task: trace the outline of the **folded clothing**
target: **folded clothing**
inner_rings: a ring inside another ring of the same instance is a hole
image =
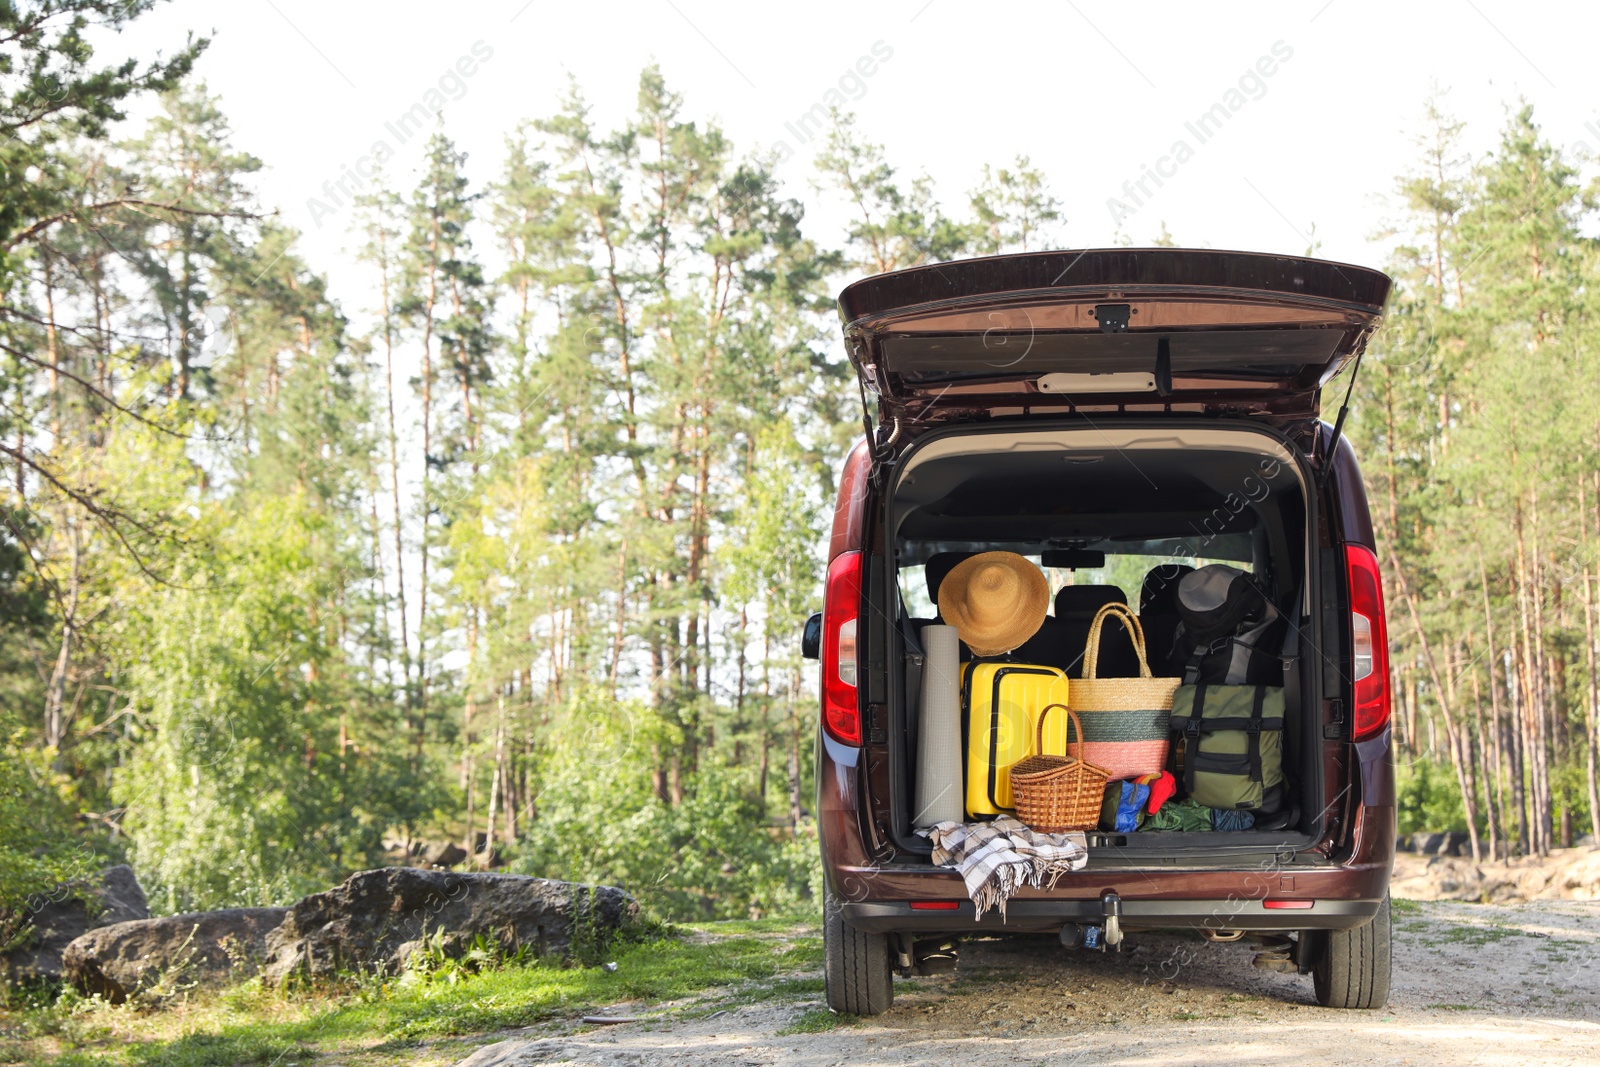
[[[1176,779],[1170,772],[1164,771],[1157,775],[1145,776],[1137,781],[1149,785],[1149,796],[1147,814],[1155,815],[1167,801],[1172,798],[1176,790]]]
[[[1086,839],[1082,833],[1052,834],[1032,830],[1013,816],[1002,815],[986,823],[941,822],[915,832],[932,839],[934,864],[959,870],[980,917],[997,906],[1004,922],[1008,898],[1024,885],[1052,888],[1063,873],[1081,868],[1087,864]]]
[[[1211,809],[1212,829],[1219,831],[1239,831],[1251,829],[1254,825],[1255,818],[1252,812],[1242,810]]]
[[[1212,810],[1190,799],[1176,802],[1170,801],[1147,820],[1144,829],[1151,831],[1181,831],[1192,832],[1213,830]]]
[[[1123,833],[1135,832],[1142,826],[1146,818],[1144,808],[1152,790],[1145,777],[1135,780],[1122,780],[1108,783],[1104,794],[1099,825],[1101,830]]]
[[[1241,831],[1251,829],[1255,821],[1254,815],[1249,811],[1208,808],[1189,797],[1180,802],[1170,802],[1162,806],[1161,810],[1146,820],[1142,828],[1148,831]]]

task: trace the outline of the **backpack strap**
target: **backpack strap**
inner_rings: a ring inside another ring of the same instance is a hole
[[[1184,764],[1184,778],[1185,796],[1193,793],[1199,755],[1200,727],[1203,713],[1206,684],[1197,684],[1194,688],[1194,694],[1190,714],[1184,726],[1185,751]]]
[[[1261,754],[1261,736],[1263,724],[1263,714],[1266,686],[1255,686],[1254,690],[1250,720],[1246,728],[1248,740],[1248,751],[1251,780],[1260,783],[1264,783],[1264,777]]]

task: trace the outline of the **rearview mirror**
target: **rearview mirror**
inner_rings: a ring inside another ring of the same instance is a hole
[[[1072,569],[1096,569],[1104,567],[1106,554],[1101,551],[1078,549],[1045,550],[1041,555],[1042,565],[1047,568]]]
[[[820,660],[820,651],[822,631],[822,613],[814,613],[805,622],[802,635],[802,656],[807,659],[814,660]]]

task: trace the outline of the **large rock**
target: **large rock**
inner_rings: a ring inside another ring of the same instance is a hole
[[[1437,855],[1444,840],[1444,834],[1436,832],[1419,832],[1410,835],[1410,850],[1423,855]]]
[[[422,853],[423,866],[438,867],[453,867],[467,859],[469,854],[458,845],[453,842],[444,842],[427,846]]]
[[[62,957],[65,976],[83,991],[119,1003],[137,991],[163,983],[179,988],[195,984],[218,984],[256,974],[266,955],[266,935],[284,921],[288,908],[239,908],[122,922],[92,930],[67,945]]]
[[[90,930],[106,925],[150,917],[146,897],[131,867],[124,864],[107,868],[87,882],[65,883],[30,899],[26,918],[27,930],[20,946],[1,961],[13,982],[60,979],[63,975],[62,953],[70,943]]]
[[[413,868],[386,868],[359,872],[334,889],[306,897],[293,906],[282,924],[268,936],[266,978],[278,982],[294,977],[324,977],[342,972],[398,969],[425,939],[433,939],[446,954],[459,955],[481,934],[511,952],[525,948],[540,956],[569,956],[589,945],[597,948],[638,917],[638,904],[618,887],[582,885],[523,876],[486,873],[461,873]]]

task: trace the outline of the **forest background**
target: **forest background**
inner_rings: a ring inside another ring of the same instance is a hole
[[[819,890],[809,762],[815,727],[814,680],[798,655],[799,625],[820,601],[821,537],[839,458],[860,431],[860,410],[830,299],[847,279],[937,259],[1075,245],[1073,220],[1104,205],[1063,203],[1028,158],[973,168],[970,193],[948,204],[836,108],[805,189],[780,184],[775,150],[738,145],[650,66],[626,122],[598,124],[578,85],[507,135],[493,182],[473,183],[448,128],[429,117],[425,165],[413,175],[378,170],[332,217],[359,251],[369,306],[342,306],[255,186],[262,163],[236,143],[221,104],[192,71],[202,40],[150,61],[100,62],[88,41],[142,18],[155,1],[62,0],[0,11],[0,738],[0,910],[58,880],[120,858],[133,862],[158,911],[287,902],[420,841],[450,840],[513,871],[626,885],[666,918],[766,915],[815,910]],[[1466,829],[1481,855],[1541,853],[1600,830],[1595,721],[1600,710],[1600,386],[1596,188],[1581,177],[1588,159],[1545,138],[1529,105],[1512,99],[1492,150],[1469,153],[1444,97],[1423,108],[1413,165],[1393,187],[1395,301],[1361,373],[1349,432],[1364,460],[1385,570],[1394,654],[1403,829]],[[821,200],[842,208],[843,232],[813,233],[806,209]],[[1165,225],[1122,242],[1175,244]]]

